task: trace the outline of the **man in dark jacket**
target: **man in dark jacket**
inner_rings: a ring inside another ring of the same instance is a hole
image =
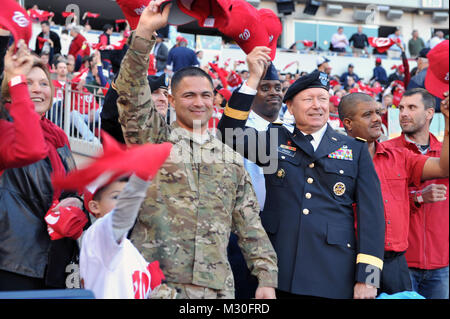
[[[408,90],[416,88],[425,88],[425,80],[427,72],[429,66],[429,62],[427,56],[427,55],[430,50],[429,48],[425,48],[420,51],[419,55],[416,59],[417,63],[417,71],[416,75],[412,77],[407,87]],[[440,108],[441,98],[435,97],[436,101],[435,106],[435,112],[440,113]]]
[[[373,70],[373,75],[371,79],[372,80],[378,81],[380,84],[385,85],[386,85],[388,80],[387,78],[387,74],[385,70],[382,66],[382,62],[381,58],[378,57],[375,62],[375,67]]]
[[[355,56],[357,56],[361,54],[367,53],[367,49],[365,48],[370,45],[369,44],[367,35],[362,32],[363,30],[362,26],[358,26],[358,31],[352,35],[350,39],[349,38],[349,43],[352,44],[352,50]]]
[[[166,45],[164,43],[164,38],[162,34],[160,33],[159,32],[156,38],[156,43],[154,49],[154,54],[156,62],[156,66],[157,74],[155,75],[159,75],[164,72],[165,69],[167,64],[168,54],[168,49]]]
[[[169,51],[167,65],[172,65],[172,71],[175,72],[185,67],[192,66],[197,66],[200,64],[195,53],[192,49],[187,48],[187,44],[188,44],[187,40],[183,38],[180,42],[178,47],[174,47]]]
[[[46,52],[50,54],[50,62],[53,55],[60,54],[61,50],[61,43],[58,34],[50,30],[50,25],[48,21],[42,21],[41,24],[42,32],[37,35],[36,42],[35,52],[40,56],[42,52]],[[40,49],[39,42],[39,37],[50,40],[52,42],[46,41]]]
[[[353,77],[354,81],[357,82],[360,80],[359,76],[355,73],[354,72],[354,65],[349,63],[347,72],[345,72],[341,75],[340,80],[341,84],[345,86],[347,86],[347,81],[348,77]]]
[[[277,254],[279,271],[277,298],[375,298],[383,262],[384,230],[383,204],[379,182],[365,142],[359,139],[354,139],[335,132],[327,123],[329,115],[329,83],[327,75],[317,70],[300,78],[290,86],[283,98],[296,121],[295,127],[280,123],[271,123],[266,131],[259,131],[245,126],[260,78],[264,72],[265,59],[270,59],[263,47],[257,47],[247,57],[250,73],[250,77],[240,89],[234,91],[218,125],[223,141],[239,151],[264,169],[267,192],[261,220]],[[358,226],[355,232],[355,211]]]

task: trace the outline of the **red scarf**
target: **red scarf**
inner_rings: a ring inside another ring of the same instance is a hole
[[[66,145],[70,148],[68,139],[65,133],[60,128],[46,118],[44,117],[40,120],[41,126],[44,136],[46,142],[49,150],[48,155],[54,174],[65,174],[66,171],[61,159],[58,154],[57,149],[62,147]],[[53,199],[58,200],[62,190],[60,189],[54,189],[54,194]]]

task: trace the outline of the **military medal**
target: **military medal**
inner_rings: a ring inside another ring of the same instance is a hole
[[[296,147],[291,146],[287,145],[285,145],[281,144],[280,147],[280,148],[285,149],[292,151],[296,152],[294,151],[296,151]]]
[[[328,158],[343,160],[347,160],[352,161],[353,159],[353,154],[351,149],[349,149],[345,144],[344,146],[340,148],[334,152],[330,154],[328,154]]]
[[[345,192],[346,188],[344,183],[340,182],[339,182],[335,184],[333,188],[334,193],[338,196],[342,196]]]
[[[291,157],[294,157],[296,153],[297,148],[292,146],[286,145],[281,144],[280,146],[279,144],[278,151],[280,153],[282,153]]]
[[[277,172],[277,177],[281,179],[282,178],[284,178],[286,174],[285,170],[281,168],[281,170],[280,168]]]

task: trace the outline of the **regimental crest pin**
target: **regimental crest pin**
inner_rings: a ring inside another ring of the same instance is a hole
[[[281,170],[280,168],[277,172],[277,177],[281,179],[285,177],[286,175],[286,174],[285,170],[281,168]]]
[[[339,182],[335,184],[333,188],[334,193],[338,196],[342,196],[345,192],[346,191],[346,187],[344,183],[340,182]]]

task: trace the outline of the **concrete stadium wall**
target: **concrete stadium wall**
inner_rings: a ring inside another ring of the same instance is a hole
[[[302,14],[306,4],[296,2],[295,8],[295,12],[290,15],[281,16],[284,25],[282,37],[282,47],[288,47],[296,41],[294,23],[296,21],[316,21],[319,23],[324,23],[329,22],[344,25],[344,29],[346,24],[353,25],[361,24],[353,19],[353,12],[356,7],[337,1],[337,3],[344,6],[343,10],[337,15],[328,15],[326,12],[326,4],[324,1],[314,16]],[[406,43],[411,37],[412,30],[417,29],[421,37],[426,41],[430,39],[434,29],[449,29],[449,20],[438,23],[433,22],[431,13],[422,11],[419,14],[417,10],[413,12],[409,12],[405,11],[400,19],[390,20],[386,18],[386,13],[378,11],[375,15],[374,21],[363,25],[378,26],[389,26],[401,28]],[[276,3],[271,1],[261,1],[258,8],[267,8],[277,13]],[[357,8],[360,10],[364,10],[369,7],[360,4]],[[403,9],[400,1],[399,3],[399,9]]]

